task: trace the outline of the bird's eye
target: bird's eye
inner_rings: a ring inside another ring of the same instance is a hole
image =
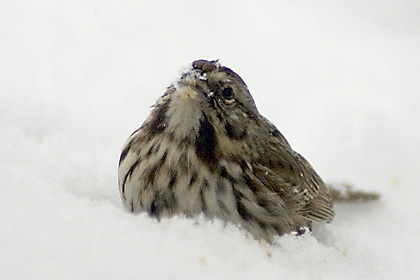
[[[223,99],[229,103],[232,103],[234,100],[234,93],[232,88],[231,87],[227,87],[223,89],[222,94]]]

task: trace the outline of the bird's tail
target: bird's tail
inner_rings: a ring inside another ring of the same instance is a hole
[[[352,185],[348,184],[328,184],[329,192],[332,198],[333,202],[338,203],[347,203],[362,202],[366,202],[378,200],[381,196],[377,193],[371,192],[366,192],[354,190]]]

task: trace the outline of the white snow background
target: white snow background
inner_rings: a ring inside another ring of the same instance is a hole
[[[2,0],[0,8],[0,279],[398,279],[420,279],[419,207],[420,187],[420,2],[415,0],[289,1],[98,1],[20,1]],[[178,217],[158,222],[143,214],[133,215],[124,209],[120,200],[117,182],[117,165],[121,147],[132,131],[139,127],[150,111],[149,107],[194,59],[217,59],[241,75],[249,87],[261,113],[277,125],[295,149],[305,156],[327,182],[350,182],[359,189],[381,192],[382,199],[374,204],[336,205],[336,218],[332,224],[315,226],[313,235],[280,237],[277,245],[269,246],[254,240],[233,225],[224,226],[221,222]]]

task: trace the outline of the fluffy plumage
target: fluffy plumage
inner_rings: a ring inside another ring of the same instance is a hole
[[[332,202],[325,183],[306,160],[299,154],[293,150],[285,138],[274,125],[260,114],[247,87],[238,74],[214,61],[199,60],[192,63],[191,68],[183,74],[177,82],[167,88],[166,92],[155,104],[150,115],[140,128],[131,135],[124,146],[119,162],[119,184],[121,197],[126,208],[133,212],[144,211],[158,218],[163,216],[180,215],[192,216],[202,214],[210,218],[217,218],[234,223],[249,231],[257,239],[264,239],[270,243],[275,236],[310,228],[312,222],[330,222],[334,216]]]

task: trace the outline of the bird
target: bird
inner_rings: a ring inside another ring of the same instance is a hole
[[[199,59],[191,63],[176,82],[169,86],[163,94],[152,107],[150,114],[140,127],[132,133],[124,145],[119,159],[118,180],[120,195],[126,210],[136,213],[144,212],[159,220],[164,217],[180,216],[191,217],[202,215],[210,219],[218,219],[238,226],[250,234],[256,239],[272,243],[276,237],[286,234],[302,234],[311,230],[313,222],[328,223],[334,219],[333,201],[327,186],[308,161],[291,147],[289,143],[277,127],[259,112],[247,86],[239,75],[216,60]]]

